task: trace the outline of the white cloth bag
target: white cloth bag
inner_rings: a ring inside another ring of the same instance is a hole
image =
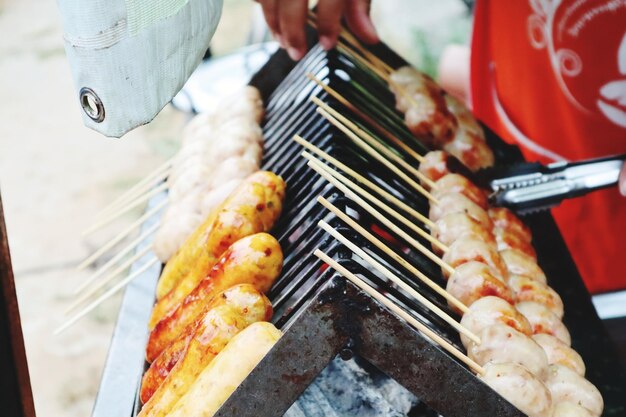
[[[221,16],[222,0],[58,0],[63,21],[65,50],[69,61],[82,110],[84,123],[89,127],[107,136],[119,137],[130,130],[152,120],[180,89],[204,56]]]

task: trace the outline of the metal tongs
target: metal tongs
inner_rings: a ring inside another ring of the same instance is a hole
[[[490,200],[494,205],[507,207],[522,214],[550,208],[559,204],[565,199],[581,196],[595,190],[609,187],[617,184],[620,172],[626,160],[626,154],[571,163],[563,161],[545,165],[537,163],[531,163],[512,167],[491,176],[489,184],[493,192],[490,196]]]

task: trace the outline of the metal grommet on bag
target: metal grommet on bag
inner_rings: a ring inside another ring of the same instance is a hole
[[[90,118],[97,123],[99,123],[103,121],[105,117],[105,109],[103,104],[101,100],[95,92],[90,88],[82,87],[79,93],[80,103],[83,110],[88,116]]]

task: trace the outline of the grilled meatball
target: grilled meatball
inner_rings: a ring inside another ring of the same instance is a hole
[[[515,295],[518,302],[529,301],[533,301],[542,304],[548,308],[561,319],[562,319],[564,312],[563,302],[557,292],[547,285],[541,282],[532,279],[526,276],[516,275],[510,275],[508,283]]]
[[[484,263],[495,269],[499,276],[505,279],[508,277],[506,266],[496,249],[494,245],[491,245],[473,236],[462,236],[451,244],[449,249],[444,255],[442,259],[451,266],[455,268],[464,263],[472,261],[476,261]],[[444,274],[448,274],[444,269]]]
[[[476,301],[469,306],[469,310],[463,316],[460,323],[466,328],[475,334],[479,334],[486,327],[498,323],[502,323],[517,330],[527,335],[532,335],[532,329],[527,319],[515,309],[516,308],[504,300],[494,296],[486,296]],[[461,334],[461,341],[467,349],[469,345],[470,340]]]
[[[448,154],[442,151],[431,151],[423,156],[424,160],[420,163],[419,170],[426,177],[435,182],[445,175],[450,173],[448,166]],[[422,185],[427,186],[423,182]]]
[[[522,252],[514,249],[508,249],[506,250],[500,251],[500,255],[504,262],[509,273],[516,275],[522,275],[545,284],[548,282],[544,272],[537,264],[536,260]]]
[[[488,207],[488,201],[486,192],[474,184],[467,178],[459,174],[452,174],[443,175],[435,184],[435,188],[432,193],[435,198],[439,198],[448,193],[459,193],[464,195],[481,207],[486,210]]]
[[[480,262],[471,261],[458,266],[453,273],[447,283],[446,290],[460,301],[467,306],[471,305],[475,301],[486,296],[495,296],[505,300],[510,303],[514,303],[514,298],[513,294],[507,285],[490,266]],[[461,313],[452,303],[451,307],[458,312]]]
[[[488,212],[495,226],[508,230],[518,232],[520,236],[527,240],[529,243],[533,239],[529,228],[509,209],[501,207],[493,207],[488,210]]]
[[[492,231],[496,239],[498,250],[501,251],[509,249],[514,249],[524,253],[525,254],[536,260],[537,259],[535,250],[531,243],[526,240],[520,233],[514,230],[509,230],[498,227],[494,227]]]
[[[554,336],[542,333],[540,333],[532,336],[535,341],[543,348],[548,358],[549,364],[558,364],[569,368],[581,376],[585,375],[586,368],[582,358],[575,350]]]
[[[485,141],[484,138],[474,132],[468,130],[461,124],[456,130],[455,135],[451,141],[442,146],[444,150],[458,159],[473,172],[478,171],[479,169],[493,166],[495,162],[494,154]]]
[[[481,226],[488,230],[493,230],[493,224],[487,212],[464,195],[457,193],[448,193],[441,196],[436,204],[431,204],[429,215],[429,219],[435,222],[448,214],[462,213],[466,214],[481,224]]]
[[[464,103],[453,96],[446,94],[445,99],[448,110],[453,114],[454,114],[458,121],[460,126],[463,126],[466,130],[475,134],[484,140],[485,137],[484,132],[480,124],[469,109]]]
[[[528,301],[517,303],[516,307],[520,313],[524,315],[531,325],[533,330],[533,334],[544,333],[552,335],[556,337],[568,345],[571,345],[571,338],[569,332],[558,316],[545,306],[536,302]]]
[[[500,323],[496,323],[483,329],[479,336],[481,340],[480,344],[472,343],[468,350],[468,356],[479,364],[484,365],[489,362],[494,363],[515,363],[523,366],[527,369],[534,375],[542,379],[548,368],[548,359],[543,349],[532,339],[528,336],[506,325]]]
[[[457,240],[464,236],[474,236],[476,239],[484,242],[495,248],[496,244],[495,239],[490,230],[484,227],[475,219],[464,213],[455,213],[445,215],[436,222],[436,227],[431,230],[431,235],[447,246],[451,245]]]
[[[602,413],[604,405],[602,396],[596,387],[586,379],[570,369],[560,365],[550,365],[544,382],[550,391],[554,402],[556,403],[565,402],[569,402],[580,405],[588,410],[595,416],[599,417]]]
[[[552,401],[550,393],[548,389],[541,380],[536,377],[523,366],[513,363],[506,363],[500,364],[488,363],[484,366],[485,372],[483,375],[479,375],[479,378],[521,411],[531,417],[550,417],[552,405]]]

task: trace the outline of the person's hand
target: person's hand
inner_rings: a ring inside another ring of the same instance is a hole
[[[317,4],[317,26],[319,34],[319,41],[323,48],[327,50],[332,48],[336,45],[341,26],[341,17],[345,18],[349,28],[362,41],[369,44],[376,43],[379,39],[369,16],[370,0],[319,0]],[[308,6],[308,0],[258,0],[262,7],[265,18],[275,37],[287,51],[292,60],[300,60],[306,52],[306,46],[305,25],[307,20]]]

